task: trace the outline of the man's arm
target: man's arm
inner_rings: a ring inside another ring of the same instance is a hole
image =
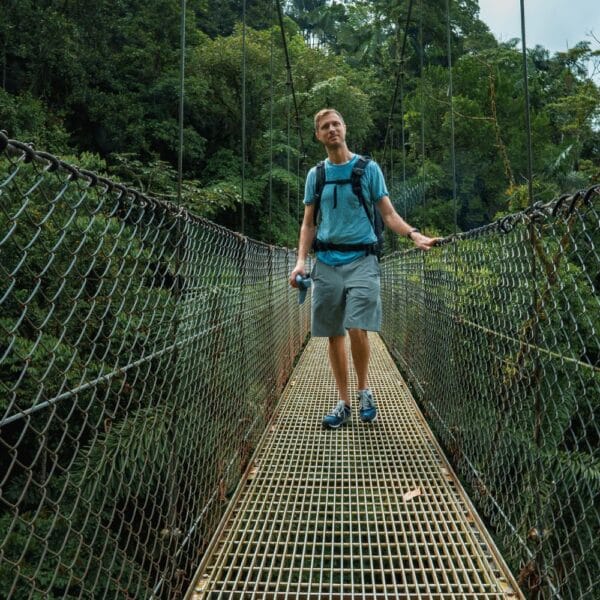
[[[440,238],[431,238],[420,233],[415,228],[411,226],[399,216],[392,204],[388,196],[384,196],[376,205],[386,226],[397,234],[404,236],[409,237],[417,247],[423,250],[430,250]]]
[[[312,245],[315,236],[316,230],[314,222],[314,204],[309,204],[305,206],[303,221],[300,232],[298,255],[295,269],[291,272],[289,280],[292,287],[297,287],[296,278],[298,274],[306,275],[305,266],[305,262]]]

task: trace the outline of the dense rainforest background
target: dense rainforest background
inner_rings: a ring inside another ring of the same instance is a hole
[[[323,155],[312,134],[312,113],[327,104],[338,108],[347,118],[350,148],[374,156],[384,168],[397,209],[419,227],[444,236],[457,228],[464,231],[488,222],[502,212],[522,208],[526,200],[527,143],[523,99],[522,57],[518,39],[499,44],[479,17],[477,0],[451,1],[452,113],[449,92],[448,46],[445,1],[415,2],[407,26],[408,0],[382,0],[333,3],[322,0],[284,1],[284,24],[299,122],[294,107],[275,2],[264,0],[232,0],[189,0],[187,4],[182,203],[196,213],[260,240],[291,246],[296,245],[305,171]],[[10,137],[29,142],[84,167],[104,172],[149,194],[176,200],[179,131],[180,1],[101,0],[91,3],[74,0],[9,0],[3,3],[0,25],[1,63],[0,122]],[[536,200],[550,200],[561,193],[583,188],[600,179],[600,91],[593,76],[600,67],[598,45],[592,34],[567,51],[552,54],[540,46],[528,50]],[[453,203],[451,127],[455,127],[456,209]]]
[[[181,40],[181,0],[4,0],[0,6],[0,128],[11,137],[149,194],[185,206],[194,213],[269,244],[293,247],[297,244],[305,174],[324,154],[312,135],[314,111],[332,105],[346,116],[350,149],[373,156],[383,167],[396,209],[422,230],[439,235],[470,230],[528,205],[528,147],[520,41],[498,42],[480,19],[477,0],[451,0],[448,24],[445,0],[286,1],[252,0],[187,0],[181,195],[178,186]],[[205,497],[219,509],[227,488],[234,488],[252,447],[225,416],[209,429],[193,410],[209,410],[222,396],[198,395],[197,389],[225,391],[252,414],[276,399],[289,371],[276,368],[276,383],[258,378],[251,348],[268,348],[274,363],[279,357],[270,329],[259,330],[282,306],[263,302],[264,288],[245,284],[234,251],[215,262],[190,230],[183,237],[172,215],[148,208],[141,233],[137,231],[137,211],[125,214],[86,198],[85,188],[46,180],[46,193],[24,194],[43,186],[33,164],[8,162],[0,174],[0,411],[14,419],[3,426],[0,439],[0,532],[7,534],[0,550],[0,597],[82,598],[92,588],[98,597],[142,597],[135,592],[170,577],[160,597],[186,589],[196,557],[190,554],[184,575],[173,556],[183,548],[174,533],[193,532],[184,539],[206,544],[222,513],[213,513],[198,527]],[[598,443],[599,285],[597,213],[590,209],[587,216],[558,225],[535,249],[542,265],[536,280],[524,266],[525,241],[516,234],[506,246],[512,264],[493,272],[501,255],[487,240],[465,242],[459,263],[440,263],[430,275],[436,282],[460,280],[453,310],[485,324],[481,334],[452,338],[463,361],[456,405],[474,414],[464,444],[498,451],[490,464],[485,453],[476,467],[489,468],[492,491],[509,492],[508,506],[521,536],[526,538],[538,505],[559,518],[546,547],[551,581],[594,589],[597,551]],[[600,182],[600,49],[594,33],[581,32],[584,39],[563,53],[534,47],[527,52],[535,200],[544,202]],[[546,354],[549,413],[543,420],[544,442],[534,449],[530,432],[537,374],[530,343],[532,290],[537,286],[543,300],[533,307]],[[181,292],[179,246],[201,249],[189,263],[202,274]],[[514,572],[536,581],[516,548],[505,554]],[[243,329],[238,323],[240,305],[253,317],[241,344],[224,344]],[[275,297],[289,308],[287,278],[275,271]],[[471,489],[499,529],[486,487]],[[180,353],[165,350],[167,344],[187,337],[193,329],[195,344]],[[529,479],[529,463],[543,465],[546,488]],[[488,423],[508,423],[502,448]],[[477,400],[477,412],[459,396],[470,385]],[[187,435],[183,424],[199,422],[206,436]],[[521,389],[522,411],[504,399]],[[442,285],[429,297],[442,306],[447,299]],[[223,431],[244,444],[229,452]],[[490,413],[481,408],[482,390],[490,390]],[[294,254],[257,244],[264,253]],[[388,248],[411,243],[389,237]],[[445,447],[460,462],[462,449]],[[190,479],[191,456],[199,466]],[[234,465],[226,478],[223,464]]]

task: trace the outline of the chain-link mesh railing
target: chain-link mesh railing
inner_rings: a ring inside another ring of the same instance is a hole
[[[600,580],[600,213],[598,207],[600,186],[508,217],[481,229],[447,239],[440,247],[426,254],[416,251],[393,255],[383,262],[384,339],[406,374],[431,424],[466,483],[472,498],[487,519],[523,588],[534,598],[597,599]]]
[[[293,252],[257,243],[196,217],[173,205],[150,198],[0,135],[0,598],[176,598],[182,595],[263,430],[309,330],[308,301],[300,307],[286,280],[296,261]]]

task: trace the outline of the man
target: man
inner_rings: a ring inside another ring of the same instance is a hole
[[[319,206],[318,227],[315,223],[315,186],[318,168],[313,167],[308,174],[305,189],[305,211],[301,228],[297,263],[290,276],[290,284],[297,288],[296,275],[306,275],[305,261],[317,235],[316,262],[312,272],[312,336],[329,338],[329,359],[340,398],[331,413],[324,417],[323,424],[331,428],[338,428],[350,419],[351,411],[348,389],[348,367],[345,344],[345,330],[349,334],[352,357],[358,381],[359,414],[363,422],[372,422],[377,416],[376,402],[368,384],[370,349],[367,331],[379,331],[381,324],[380,273],[377,255],[372,252],[377,239],[373,226],[374,218],[370,218],[350,184],[352,169],[359,157],[348,150],[346,142],[346,126],[342,115],[331,107],[318,112],[314,118],[316,139],[323,144],[327,153],[325,164],[325,181]],[[408,236],[419,249],[429,250],[438,240],[427,237],[409,225],[398,215],[390,201],[381,169],[374,161],[369,161],[360,180],[364,200],[372,214],[378,209],[385,225],[398,234]]]

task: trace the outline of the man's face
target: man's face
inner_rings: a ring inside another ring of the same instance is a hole
[[[317,139],[328,148],[335,148],[345,144],[346,128],[341,118],[336,113],[330,112],[332,113],[327,113],[321,117],[316,134]]]

